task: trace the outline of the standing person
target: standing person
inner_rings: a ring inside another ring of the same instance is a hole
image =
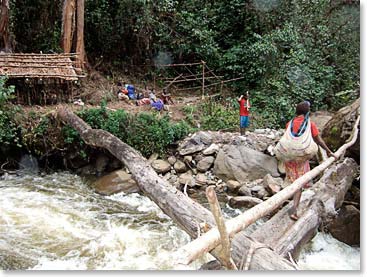
[[[293,183],[297,179],[302,176],[310,170],[309,160],[303,160],[300,156],[300,159],[289,161],[284,162],[286,177],[287,182]],[[292,135],[297,136],[296,134],[299,133],[301,127],[305,129],[305,123],[308,119],[310,110],[310,102],[306,101],[299,103],[296,107],[296,116],[292,120],[287,123],[286,128],[291,124],[291,129]],[[311,134],[314,142],[320,146],[326,151],[328,156],[336,157],[331,150],[327,146],[321,137],[320,138],[319,131],[315,123],[310,121],[311,129]],[[302,188],[294,194],[293,199],[293,206],[290,211],[290,215],[289,215],[292,220],[298,220],[297,211],[301,196],[302,192]],[[311,185],[308,183],[304,185],[304,188],[307,188]]]
[[[250,93],[246,92],[246,95],[241,95],[238,100],[240,107],[239,111],[240,115],[240,133],[241,135],[245,135],[246,133],[246,129],[249,125],[249,113],[250,105],[249,98],[249,94]]]

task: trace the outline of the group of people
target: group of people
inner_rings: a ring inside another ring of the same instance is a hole
[[[319,134],[319,131],[315,123],[310,121],[309,118],[310,109],[311,105],[309,101],[303,101],[296,106],[295,113],[295,117],[285,125],[287,131],[290,130],[294,136],[306,129],[306,124],[310,123],[309,129],[314,142],[326,151],[328,157],[332,157],[337,158],[333,152],[328,147]],[[283,161],[286,175],[286,181],[289,185],[305,174],[310,171],[310,166],[309,159],[304,159],[301,157],[291,160]],[[250,123],[249,117],[250,113],[249,111],[251,107],[249,99],[249,94],[248,92],[244,95],[242,95],[238,98],[240,119],[240,136],[246,136],[246,128],[248,128]],[[301,199],[302,189],[300,189],[293,195],[293,206],[289,212],[289,217],[293,220],[298,220],[297,210]],[[304,189],[310,187],[310,181],[303,186]]]
[[[165,105],[174,104],[174,103],[169,93],[164,88],[159,98],[156,95],[154,89],[148,90],[146,89],[142,92],[136,93],[134,85],[123,84],[119,81],[117,84],[118,89],[117,94],[119,100],[124,101],[130,104],[133,103],[131,100],[135,101],[135,105],[138,106],[146,105],[150,105],[152,109],[159,111],[166,109]]]

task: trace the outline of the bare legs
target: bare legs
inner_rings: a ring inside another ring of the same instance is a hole
[[[240,128],[240,133],[241,135],[245,135],[246,129],[247,128]]]
[[[300,189],[294,194],[293,199],[293,207],[291,209],[290,214],[290,218],[293,220],[298,220],[297,211],[298,205],[299,205],[302,192],[302,189]]]

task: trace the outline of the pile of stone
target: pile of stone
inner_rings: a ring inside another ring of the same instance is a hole
[[[163,159],[154,154],[149,160],[153,168],[160,176],[178,189],[189,194],[213,184],[218,192],[225,192],[229,194],[229,204],[234,207],[248,207],[253,206],[279,191],[283,185],[277,160],[271,151],[281,136],[283,131],[267,129],[257,129],[253,132],[247,132],[246,136],[240,136],[236,133],[207,131],[201,131],[193,134],[179,143],[176,155]],[[113,179],[118,183],[118,176],[123,175],[123,181],[126,185],[129,192],[133,191],[131,185],[133,181],[131,177],[127,180],[126,170],[122,169],[119,173],[114,172],[112,177],[102,177],[109,181],[108,190],[104,190],[103,179],[98,180],[94,186],[99,193],[106,194],[114,193],[124,190],[122,184],[114,184]]]

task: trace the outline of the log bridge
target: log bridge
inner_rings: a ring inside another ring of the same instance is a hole
[[[143,193],[158,205],[163,212],[172,218],[172,220],[188,233],[193,240],[172,254],[172,258],[176,261],[177,265],[174,269],[188,269],[184,266],[206,253],[210,252],[222,266],[229,269],[250,270],[298,270],[297,265],[294,261],[303,245],[313,237],[322,220],[335,216],[337,209],[341,206],[343,199],[358,171],[358,166],[354,160],[349,158],[343,158],[346,149],[355,143],[358,135],[359,116],[356,122],[350,140],[335,153],[336,158],[331,157],[284,189],[263,202],[248,210],[237,217],[224,221],[219,212],[215,210],[215,199],[209,188],[207,192],[213,213],[175,188],[169,183],[158,176],[149,163],[140,153],[111,134],[103,130],[92,128],[70,110],[66,108],[62,108],[57,111],[57,116],[64,122],[72,126],[88,145],[106,149],[124,164],[131,173]],[[249,235],[243,231],[246,227],[277,209],[307,182],[325,171],[325,173],[311,189],[303,193],[299,209],[299,220],[295,222],[290,219],[288,215],[292,202],[282,208],[270,219]],[[198,237],[198,228],[201,225],[209,226],[209,231]],[[339,163],[334,164],[337,158]]]

